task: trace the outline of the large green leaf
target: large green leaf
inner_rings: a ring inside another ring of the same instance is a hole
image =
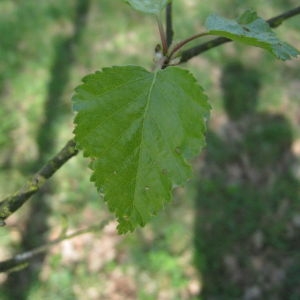
[[[133,8],[140,11],[144,13],[158,15],[165,7],[170,0],[125,0],[125,2],[129,3]]]
[[[233,40],[265,49],[270,52],[276,57],[282,60],[287,60],[300,54],[298,50],[286,43],[279,40],[266,21],[258,17],[256,13],[252,11],[247,11],[237,20],[226,19],[217,15],[211,15],[206,19],[205,25],[209,31],[208,33],[214,35],[222,36]]]
[[[82,85],[77,88],[74,98],[74,110],[78,112],[76,119],[75,138],[78,145],[84,151],[84,155],[92,158],[91,167],[93,171],[92,179],[108,204],[110,210],[115,212],[119,222],[118,230],[122,233],[133,230],[137,225],[143,225],[165,205],[171,199],[171,192],[174,187],[184,184],[191,175],[191,168],[187,161],[199,153],[204,144],[205,122],[209,112],[209,107],[206,97],[194,78],[188,71],[174,67],[152,73],[140,67],[132,66],[106,68],[84,78]]]

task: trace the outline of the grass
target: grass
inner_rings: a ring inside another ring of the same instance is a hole
[[[206,153],[199,163],[202,171],[186,190],[177,190],[174,202],[145,228],[124,237],[117,237],[112,230],[81,237],[52,249],[48,255],[35,262],[34,268],[25,270],[21,273],[0,278],[3,285],[0,294],[0,299],[53,299],[111,299],[117,295],[123,299],[196,299],[198,290],[203,286],[203,299],[240,299],[251,287],[258,285],[264,299],[295,299],[299,298],[298,282],[299,264],[297,236],[298,229],[294,221],[299,211],[299,191],[297,178],[290,172],[289,160],[282,155],[290,150],[293,139],[299,139],[299,59],[285,63],[276,61],[259,49],[229,44],[196,57],[184,67],[190,68],[205,89],[213,106]],[[138,64],[151,69],[153,50],[158,40],[158,33],[153,20],[116,1],[56,1],[15,1],[3,0],[0,4],[0,119],[0,194],[1,198],[19,188],[29,175],[40,167],[46,159],[56,153],[72,135],[73,125],[70,99],[74,88],[87,73],[112,65]],[[8,226],[0,231],[1,242],[0,259],[40,244],[47,238],[56,238],[64,226],[62,221],[65,217],[70,230],[92,224],[106,217],[108,212],[89,180],[88,162],[79,154],[62,168],[45,189],[8,221]],[[258,1],[212,1],[208,3],[191,0],[175,4],[175,40],[202,30],[203,19],[212,12],[233,18],[250,6],[257,9],[261,16],[268,18],[298,4],[294,1],[273,1],[272,5]],[[278,31],[279,36],[299,48],[299,23],[296,18],[285,23]],[[239,99],[257,101],[250,129],[243,120],[243,107]],[[271,283],[272,291],[264,287],[273,279],[258,269],[258,260],[270,274],[285,273],[287,279],[277,284]],[[244,134],[241,142],[224,135],[224,127],[230,136],[237,132],[230,127],[240,121]],[[27,284],[18,286],[18,294],[14,294],[16,283],[21,278],[28,278]],[[258,283],[253,280],[258,273],[262,274]],[[255,179],[245,180],[243,172]],[[242,270],[246,276],[236,279]],[[226,107],[226,97],[233,101]],[[231,111],[234,121],[228,123]],[[198,271],[204,280],[198,282]],[[263,247],[259,244],[263,236]],[[281,115],[274,119],[273,114]]]

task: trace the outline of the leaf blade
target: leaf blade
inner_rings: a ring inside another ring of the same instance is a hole
[[[159,15],[159,14],[166,6],[170,0],[125,0],[126,4],[127,3],[135,9],[144,13],[149,14]]]
[[[298,50],[286,43],[279,40],[266,21],[258,17],[256,13],[251,10],[244,13],[238,20],[232,20],[224,18],[214,14],[208,17],[205,23],[205,27],[209,30],[208,34],[216,35],[228,38],[235,41],[265,49],[278,59],[285,60],[290,59],[300,54]]]
[[[111,211],[115,213],[119,222],[118,230],[122,233],[131,231],[138,225],[142,226],[170,200],[172,188],[182,184],[190,177],[191,169],[187,160],[195,156],[204,144],[205,120],[209,111],[209,105],[201,87],[196,82],[192,75],[186,71],[178,68],[169,68],[157,72],[153,74],[140,67],[129,66],[109,68],[85,78],[83,85],[77,88],[74,98],[74,110],[78,112],[75,119],[76,127],[74,131],[76,141],[86,156],[94,158],[91,167],[93,171],[92,179],[99,190],[105,193],[104,199]]]

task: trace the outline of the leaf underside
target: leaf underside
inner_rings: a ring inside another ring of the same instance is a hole
[[[170,0],[125,0],[125,2],[127,2],[129,4],[135,9],[144,13],[149,14],[159,15],[159,14],[165,7]]]
[[[262,48],[268,51],[277,58],[283,60],[287,60],[300,54],[298,50],[286,43],[279,40],[266,21],[259,17],[257,15],[254,11],[248,10],[237,20],[231,20],[215,15],[210,15],[207,19],[205,23],[206,28],[209,30],[209,34],[221,36],[246,44]]]
[[[77,88],[74,98],[74,110],[78,112],[75,118],[76,127],[74,131],[77,144],[84,151],[84,155],[92,158],[91,168],[93,172],[91,179],[99,190],[104,196],[110,210],[116,214],[119,223],[118,228],[119,232],[123,233],[134,230],[138,225],[144,226],[171,198],[171,192],[174,187],[184,184],[191,175],[191,168],[187,161],[199,153],[204,144],[205,122],[210,108],[202,89],[191,74],[187,71],[174,67],[152,73],[140,67],[132,66],[106,68],[85,77],[82,85]]]

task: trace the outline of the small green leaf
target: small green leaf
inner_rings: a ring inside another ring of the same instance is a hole
[[[258,17],[256,13],[252,11],[246,11],[237,21],[226,19],[217,15],[211,15],[206,19],[205,25],[209,31],[208,34],[216,35],[228,38],[232,40],[262,48],[268,51],[281,60],[287,60],[300,54],[298,50],[286,43],[279,40],[266,21]]]
[[[259,18],[256,12],[252,10],[246,10],[237,20],[238,23],[243,25],[244,24],[248,24],[254,21],[258,18]]]
[[[129,4],[135,9],[144,13],[157,15],[165,8],[167,4],[170,0],[125,0],[125,2],[127,2]]]
[[[77,88],[74,98],[74,110],[78,112],[75,119],[76,127],[74,132],[77,145],[84,151],[84,155],[92,158],[91,167],[93,171],[91,179],[104,197],[111,211],[115,212],[119,222],[118,231],[122,233],[133,230],[139,225],[143,226],[154,215],[170,200],[172,188],[184,184],[191,175],[191,168],[187,161],[197,155],[205,143],[205,123],[210,108],[202,89],[197,83],[195,79],[188,71],[174,67],[152,73],[140,67],[132,66],[121,67],[106,68],[99,72],[89,75],[83,79],[83,84]]]

